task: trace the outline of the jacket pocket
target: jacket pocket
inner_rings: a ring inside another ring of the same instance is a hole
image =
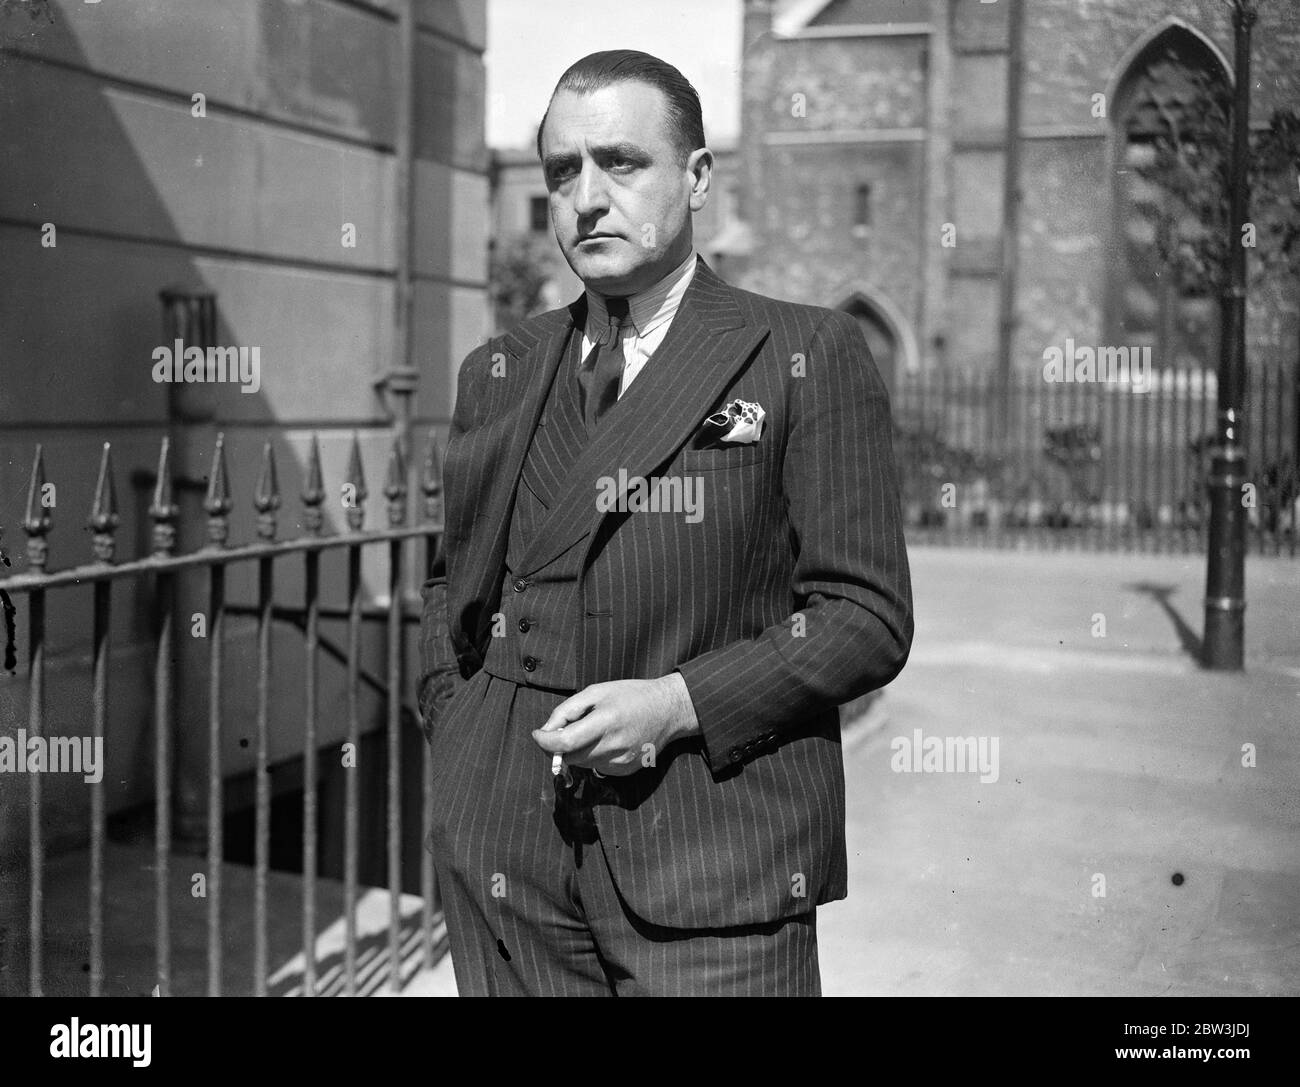
[[[684,473],[719,470],[752,464],[764,458],[767,454],[769,447],[760,442],[755,443],[723,445],[705,449],[683,449],[681,456],[681,466]]]

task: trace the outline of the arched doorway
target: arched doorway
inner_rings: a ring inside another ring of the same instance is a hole
[[[862,330],[878,370],[892,397],[896,384],[896,376],[900,369],[910,369],[915,365],[911,360],[913,349],[906,332],[897,316],[883,299],[871,296],[858,289],[836,307],[854,316]]]
[[[1113,235],[1117,260],[1109,279],[1107,297],[1109,338],[1113,344],[1150,348],[1158,371],[1213,367],[1218,355],[1219,305],[1217,285],[1188,254],[1223,234],[1219,208],[1223,186],[1207,167],[1225,139],[1230,78],[1223,59],[1211,43],[1185,24],[1171,18],[1134,46],[1114,85],[1112,99]]]

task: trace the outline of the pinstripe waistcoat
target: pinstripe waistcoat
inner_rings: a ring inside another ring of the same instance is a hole
[[[548,514],[547,499],[553,495],[588,442],[577,385],[577,375],[581,362],[582,331],[580,327],[572,333],[525,458],[511,518],[496,629],[485,656],[484,668],[493,675],[518,683],[571,692],[577,690],[577,642],[580,629],[578,582],[581,576],[582,549],[575,544],[524,578],[518,575],[531,542]]]
[[[543,576],[561,556],[573,562],[573,686],[681,672],[692,699],[701,732],[660,752],[655,764],[616,782],[617,802],[597,806],[597,824],[620,891],[631,908],[648,921],[681,928],[761,923],[801,913],[846,894],[843,770],[837,706],[890,681],[905,664],[913,630],[911,588],[898,504],[887,394],[856,321],[844,313],[774,300],[728,286],[701,261],[666,337],[645,368],[563,470],[522,473],[572,333],[585,321],[584,301],[528,320],[471,353],[462,365],[444,470],[446,512],[443,545],[433,576],[424,586],[420,711],[432,736],[462,681],[483,667],[505,586]],[[702,490],[702,517],[601,508],[595,498],[605,479],[696,477]],[[757,403],[767,413],[760,438],[751,444],[703,443],[703,419],[735,397]],[[526,487],[545,508],[507,577],[507,553],[513,510]]]

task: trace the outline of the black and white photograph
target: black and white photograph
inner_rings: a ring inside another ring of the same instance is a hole
[[[945,997],[926,1016],[1081,1016],[1058,1062],[1252,1064],[1286,1036],[1265,1026],[1300,989],[1300,12],[1292,0],[0,0],[0,995],[33,1014],[33,1060],[156,1068],[198,1019],[137,997]],[[276,1032],[279,1020],[225,1001],[230,1029]],[[907,1032],[915,1003],[890,1001],[876,1026]],[[294,1032],[353,1022],[310,1004]],[[386,1005],[414,1026],[427,1005]]]

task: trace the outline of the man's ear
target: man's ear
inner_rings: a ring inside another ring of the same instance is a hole
[[[705,147],[694,150],[687,159],[686,168],[692,179],[690,206],[692,212],[699,212],[706,203],[710,188],[714,158],[710,150]]]

